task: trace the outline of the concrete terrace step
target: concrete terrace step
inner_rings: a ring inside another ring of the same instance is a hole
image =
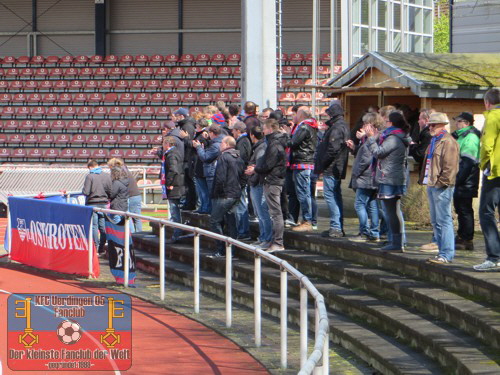
[[[364,292],[332,284],[331,280],[322,280],[311,278],[311,280],[325,297],[325,301],[330,305],[330,310],[338,311],[354,319],[366,322],[375,328],[396,337],[403,342],[417,349],[422,350],[430,357],[440,362],[443,367],[456,369],[457,373],[481,373],[485,371],[500,371],[500,369],[495,362],[496,358],[488,356],[488,348],[484,347],[480,349],[481,345],[458,330],[436,324],[424,316],[419,315],[393,302],[380,301]],[[253,284],[253,263],[243,259],[233,260],[233,278],[245,283]],[[276,268],[266,267],[263,263],[262,272],[263,277],[262,282],[263,287],[279,293],[279,274]],[[169,248],[168,257],[192,264],[192,247],[188,245],[176,245]],[[202,255],[202,268],[208,269],[219,274],[224,274],[225,266],[224,260],[208,258]],[[299,286],[297,281],[289,284],[289,295],[298,298]],[[158,249],[158,241],[151,238],[152,249]],[[280,253],[284,258],[290,251]]]
[[[408,348],[389,337],[379,334],[352,321],[343,315],[329,311],[330,325],[330,337],[333,342],[339,343],[379,371],[384,374],[441,374],[442,370],[433,361],[429,361],[425,356]],[[191,286],[193,278],[193,271],[191,265],[169,259],[166,263],[166,275],[169,280]],[[200,274],[200,290],[222,298],[225,296],[225,281],[223,276],[203,270]],[[234,302],[247,307],[253,307],[253,286],[233,280],[232,288]],[[144,271],[155,274],[159,274],[159,261],[156,255],[136,249],[137,266]],[[262,312],[278,318],[280,302],[279,294],[270,291],[262,290]],[[288,314],[291,323],[299,323],[299,309],[298,302],[289,297]],[[311,328],[313,327],[314,318],[312,310],[310,316]],[[331,372],[335,373],[334,367]]]

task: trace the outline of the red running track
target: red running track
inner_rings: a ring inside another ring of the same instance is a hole
[[[132,367],[127,371],[122,371],[121,374],[154,375],[172,374],[195,375],[218,374],[268,374],[267,370],[251,356],[231,341],[195,321],[136,298],[132,298],[133,311],[132,316]],[[74,371],[69,372],[57,371],[49,372],[11,371],[7,366],[7,340],[5,339],[7,331],[7,299],[10,293],[117,293],[108,289],[89,287],[80,282],[49,277],[35,271],[29,272],[0,268],[0,374],[68,374],[80,374],[85,373],[89,375],[108,374],[120,374],[120,372],[106,371],[92,371],[88,372]]]

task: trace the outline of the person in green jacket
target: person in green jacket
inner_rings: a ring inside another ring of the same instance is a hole
[[[478,196],[479,182],[480,175],[479,170],[480,138],[480,131],[473,126],[474,120],[472,113],[464,112],[454,118],[457,129],[452,135],[458,142],[460,149],[460,160],[458,173],[456,179],[453,201],[458,220],[458,226],[457,235],[455,238],[455,250],[474,250],[473,242],[474,232],[474,221],[473,198]]]
[[[494,88],[486,92],[484,99],[486,111],[484,112],[485,122],[483,130],[481,147],[480,152],[480,168],[483,172],[483,176],[479,210],[480,225],[485,239],[485,244],[487,256],[486,260],[482,263],[473,267],[476,271],[496,271],[500,270],[500,237],[497,226],[497,222],[495,214],[500,201],[500,89]]]

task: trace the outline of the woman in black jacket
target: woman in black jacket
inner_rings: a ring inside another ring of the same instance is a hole
[[[120,211],[126,212],[128,209],[128,202],[129,194],[128,190],[129,184],[129,180],[127,170],[120,166],[110,166],[111,178],[112,182],[111,189],[108,193],[110,201],[110,209]],[[120,223],[123,219],[123,215],[111,215],[110,220],[116,224]]]

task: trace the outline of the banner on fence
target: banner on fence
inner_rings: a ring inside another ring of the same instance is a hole
[[[108,244],[108,252],[110,269],[117,283],[123,284],[125,279],[125,263],[124,259],[125,255],[125,220],[118,224],[112,223],[106,216],[106,232]],[[128,284],[132,286],[135,282],[136,273],[135,272],[135,255],[132,243],[132,236],[130,235],[129,239],[130,243],[129,250],[129,271]]]
[[[88,251],[93,251],[92,276],[99,277],[99,263],[93,244],[89,247],[89,237],[91,230],[92,207],[27,198],[8,197],[9,203],[11,231],[12,236],[10,253],[11,259],[37,268],[54,270],[59,272],[89,276]]]

